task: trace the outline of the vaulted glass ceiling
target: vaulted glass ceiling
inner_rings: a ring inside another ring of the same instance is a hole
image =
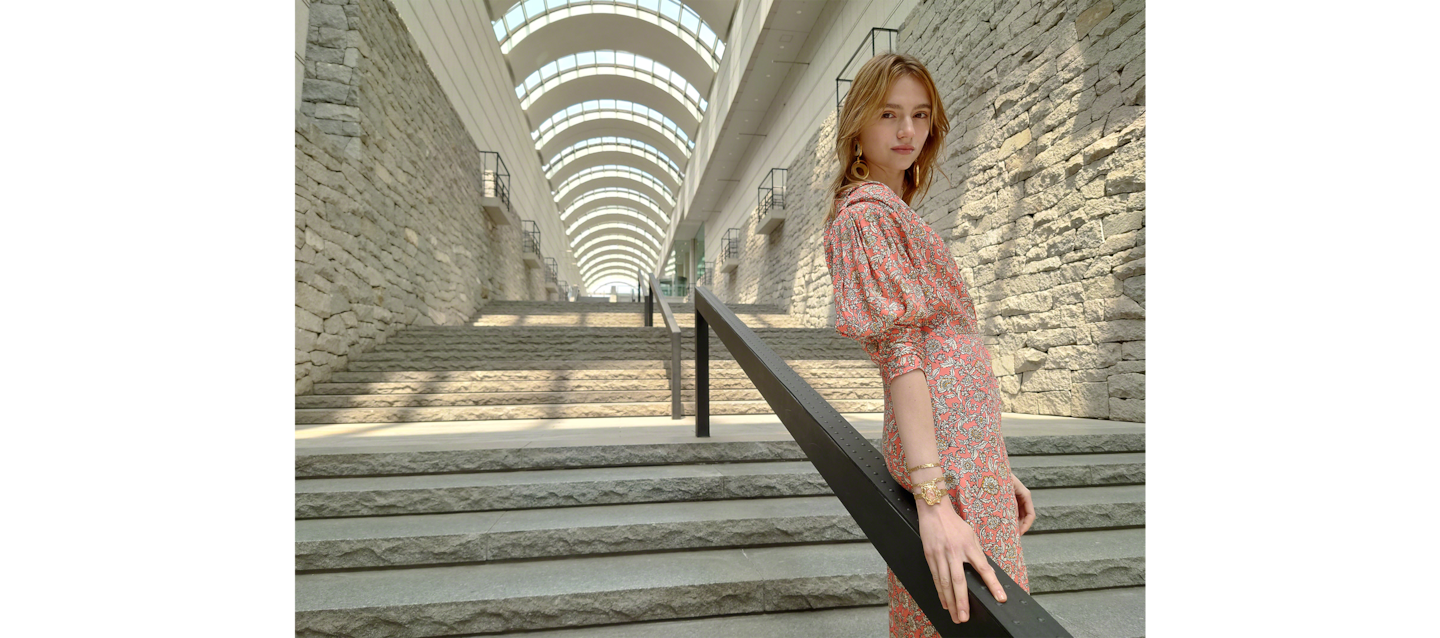
[[[693,6],[673,0],[528,0],[490,3],[502,17],[491,24],[516,77],[525,76],[514,89],[533,128],[531,132],[573,253],[584,277],[583,289],[593,291],[615,283],[633,285],[637,268],[652,273],[666,257],[658,252],[677,206],[676,196],[695,146],[695,138],[710,106],[707,99],[725,51],[725,33],[736,4],[735,0],[713,0]]]

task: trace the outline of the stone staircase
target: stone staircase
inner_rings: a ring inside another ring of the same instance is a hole
[[[599,303],[580,304],[563,302],[493,301],[484,306],[474,319],[471,325],[482,327],[643,327],[643,302]],[[728,306],[748,326],[755,328],[774,327],[779,328],[802,327],[784,310],[775,306],[756,304],[736,304]],[[694,327],[694,305],[687,302],[670,305],[680,327]],[[654,317],[655,326],[663,326],[663,320],[657,305]]]
[[[669,332],[662,326],[643,328],[640,304],[579,304],[559,302],[492,302],[471,326],[409,328],[353,360],[346,369],[297,399],[297,424],[597,417],[662,416],[671,414]],[[777,307],[736,305],[737,314],[841,412],[883,411],[883,385],[876,369],[860,346],[829,328],[797,328]],[[773,413],[712,331],[710,340],[711,414],[761,414]],[[684,303],[674,309],[682,330],[682,404],[685,415],[694,415],[694,349],[693,306]]]
[[[641,416],[593,420],[583,440],[542,438],[537,421],[495,420],[445,424],[441,410],[477,410],[493,406],[305,407],[297,410],[297,433],[353,428],[354,438],[296,447],[296,636],[455,636],[521,634],[531,637],[816,636],[835,638],[887,635],[885,565],[814,468],[777,422],[754,440],[735,440],[736,419],[766,420],[763,416],[716,416],[710,440],[693,439],[693,422]],[[1144,428],[1139,424],[1007,415],[1005,425],[1013,469],[1033,491],[1040,517],[1023,540],[1034,595],[1075,636],[1141,636],[1144,628]],[[481,348],[487,329],[517,329],[484,325],[460,329],[424,329],[412,340],[386,343],[389,359],[361,357],[347,374],[377,376],[334,379],[322,398],[550,392],[570,401],[591,393],[651,391],[609,387],[657,379],[668,416],[664,366],[593,367],[644,358],[600,358],[591,333],[565,339],[587,354],[570,359],[512,341],[520,353]],[[373,427],[307,419],[321,411],[397,411],[387,430],[447,427],[440,444],[353,444]],[[843,383],[875,373],[855,358],[815,359],[800,372],[810,381]],[[878,447],[880,399],[830,399],[875,403],[846,417]],[[746,385],[734,361],[714,361],[712,377],[719,393]],[[449,359],[420,345],[476,344],[477,349]],[[789,339],[777,343],[814,345],[808,336]],[[575,326],[528,328],[539,335]],[[344,384],[370,384],[362,395]]]

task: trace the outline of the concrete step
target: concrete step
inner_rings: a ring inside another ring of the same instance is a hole
[[[1012,470],[1027,487],[1069,487],[1095,485],[1143,484],[1145,480],[1145,456],[1143,452],[1125,453],[1032,456],[1011,454],[1010,459]],[[1009,449],[1010,437],[1006,440]]]
[[[477,327],[528,327],[532,326],[555,327],[645,327],[643,318],[640,314],[620,313],[532,313],[528,314],[506,313],[481,315],[468,324]],[[752,328],[763,327],[805,327],[798,319],[784,314],[762,314],[745,313],[736,315],[741,322]],[[676,314],[677,323],[683,327],[694,327],[694,313]],[[657,312],[653,325],[664,325],[663,317]]]
[[[886,604],[885,565],[868,541],[840,543],[616,555],[417,568],[302,574],[296,576],[296,636],[428,636],[532,630],[726,615]],[[1026,536],[1022,541],[1033,593],[1144,585],[1144,530],[1115,530]]]
[[[573,469],[599,467],[626,467],[808,460],[797,443],[791,440],[768,441],[700,442],[695,443],[468,449],[355,453],[304,453],[296,455],[296,478],[328,478]],[[1057,441],[1053,436],[1006,436],[1013,471],[1030,487],[1059,487],[1110,484],[1135,484],[1144,482],[1144,434],[1129,435],[1072,435]],[[878,450],[879,439],[867,439]]]
[[[733,500],[624,504],[529,510],[302,520],[296,522],[296,570],[302,571],[447,564],[621,553],[865,540],[865,535],[834,495]],[[1144,492],[1141,486],[1034,489],[1038,515],[1031,533],[1143,526],[1144,522]]]
[[[864,535],[835,496],[821,496],[686,502],[627,504],[494,512],[309,520],[296,521],[296,571],[447,564],[637,552],[864,540]]]
[[[789,638],[871,638],[888,635],[889,627],[888,605],[878,605],[693,619],[539,631],[522,634],[527,638],[672,638],[676,636],[702,636],[708,638],[748,638],[782,636]],[[1145,587],[1127,587],[1078,592],[1036,594],[1034,598],[1076,638],[1141,638],[1145,635],[1144,608]]]
[[[661,374],[645,379],[516,379],[510,380],[365,383],[316,383],[311,393],[319,395],[375,395],[519,392],[556,392],[668,390],[670,385],[668,375]],[[858,388],[883,389],[883,382],[877,373],[864,376],[844,377],[822,377],[806,380],[815,389]],[[741,373],[723,377],[712,376],[709,387],[713,390],[755,389],[754,383]],[[693,374],[682,374],[682,389],[693,390],[696,386]]]
[[[668,350],[665,356],[646,359],[619,359],[597,360],[578,359],[548,360],[495,360],[475,361],[470,368],[439,370],[352,370],[335,372],[331,378],[332,382],[343,383],[434,381],[593,379],[668,378],[669,357]],[[790,358],[786,364],[806,378],[864,375],[878,378],[878,370],[870,359],[812,359]],[[711,359],[709,369],[712,378],[747,377],[734,359]],[[695,360],[682,360],[682,377],[694,378]]]
[[[360,478],[316,479],[296,481],[296,518],[314,518],[525,509],[650,502],[701,501],[747,498],[826,495],[831,492],[809,461],[621,467]]]
[[[664,401],[650,402],[580,404],[568,403],[442,407],[334,408],[296,409],[296,425],[354,423],[388,423],[523,419],[653,416],[667,416],[672,413],[668,396]],[[709,411],[713,415],[752,414],[774,414],[766,401],[711,401]],[[883,412],[884,399],[836,399],[828,402],[839,412]],[[696,409],[693,401],[682,401],[683,415],[694,415]]]
[[[502,369],[512,362],[560,362],[573,358],[600,361],[612,356],[615,361],[630,360],[638,356],[649,356],[652,362],[667,362],[671,356],[667,345],[663,351],[645,348],[618,348],[607,350],[589,350],[568,352],[555,350],[527,354],[514,352],[481,354],[456,352],[427,354],[412,354],[390,358],[369,358],[365,355],[349,364],[348,369],[352,371],[370,371],[379,372]],[[775,352],[786,358],[797,358],[831,360],[847,360],[869,362],[869,357],[861,350],[848,351],[830,348],[800,348],[780,349]],[[725,353],[711,351],[711,362],[734,358]],[[682,351],[682,358],[691,356]]]
[[[454,406],[480,406],[664,402],[668,408],[673,393],[668,389],[647,390],[557,391],[381,394],[348,395],[316,394],[296,397],[296,407],[304,409],[447,407]],[[821,388],[816,391],[827,400],[876,400],[884,402],[884,388],[845,388]],[[709,394],[711,402],[730,401],[763,402],[763,397],[757,389],[712,389]],[[696,391],[681,389],[682,401],[694,401]]]
[[[313,518],[504,510],[628,503],[829,495],[831,491],[809,460],[612,467],[313,479],[298,480],[296,486],[296,518]],[[1064,508],[1085,510],[1104,505],[1101,517],[1118,523],[1094,523],[1105,527],[1134,525],[1135,503],[1143,522],[1143,486],[1128,486],[1120,491],[1103,486],[1103,482],[1083,482],[1084,487],[1064,489],[1029,478],[1028,471],[1016,467],[1015,472],[1035,495],[1038,510],[1042,497],[1054,501],[1058,526],[1071,525]],[[1093,466],[1097,478],[1110,474],[1104,464]],[[1082,479],[1076,471],[1070,478]]]

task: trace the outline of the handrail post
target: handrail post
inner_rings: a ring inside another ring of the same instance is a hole
[[[644,300],[643,317],[643,327],[653,327],[653,303],[654,305],[653,290],[644,279],[643,275],[637,269],[637,276],[640,280],[640,286],[639,290]]]
[[[647,306],[647,325],[653,322],[653,305],[658,303],[671,341],[670,382],[672,393],[672,419],[682,419],[684,415],[681,399],[681,331],[669,305],[662,295],[657,301],[653,301],[654,294],[660,290],[659,281],[652,272],[648,278],[648,286],[653,294],[646,298],[652,300]]]
[[[681,339],[679,331],[672,331],[671,336],[672,364],[671,369],[672,405],[672,419],[683,419],[682,390],[682,376]]]
[[[695,379],[696,389],[696,418],[695,425],[696,437],[709,437],[709,394],[708,353],[709,327],[701,311],[697,296],[694,312],[695,331],[696,337]]]

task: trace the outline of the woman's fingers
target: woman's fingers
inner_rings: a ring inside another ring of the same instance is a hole
[[[952,621],[962,623],[969,620],[968,588],[964,572],[964,562],[962,556],[957,556],[949,563],[952,567],[952,594],[957,602],[952,609]]]
[[[968,556],[969,561],[988,588],[995,599],[1000,602],[1006,602],[1006,596],[993,569],[986,558],[982,550],[976,545],[970,549]]]
[[[1027,532],[1033,523],[1036,517],[1034,505],[1030,494],[1027,490],[1026,492],[1017,492],[1017,500],[1021,509],[1020,532],[1022,535]]]
[[[947,590],[942,574],[948,572],[948,568],[941,562],[927,554],[926,558],[930,566],[932,577],[937,589],[942,606],[947,610],[951,608],[946,594]]]

